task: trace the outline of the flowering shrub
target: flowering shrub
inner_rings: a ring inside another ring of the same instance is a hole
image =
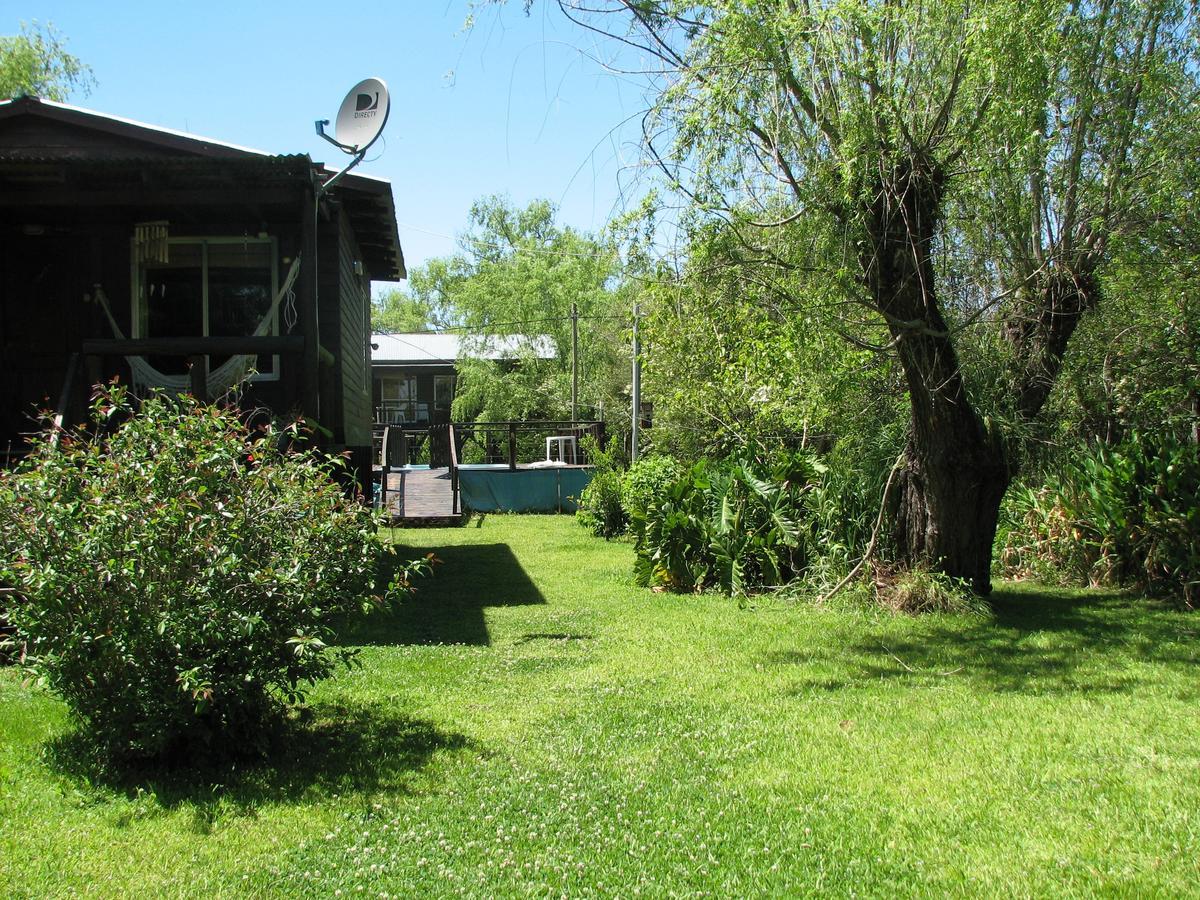
[[[339,662],[352,663],[352,651],[332,649],[332,621],[346,613],[379,604],[408,588],[408,578],[425,563],[404,564],[387,592],[374,592],[382,547],[371,511],[347,497],[329,476],[337,464],[315,454],[278,449],[280,435],[268,429],[250,436],[236,413],[185,399],[154,397],[134,408],[121,388],[111,387],[97,391],[89,430],[40,436],[28,461],[16,472],[0,474],[0,580],[15,587],[21,597],[9,606],[16,657],[62,697],[88,734],[111,756],[152,756],[217,747],[223,752],[261,750],[268,726],[288,704],[304,701],[304,687],[330,674]]]

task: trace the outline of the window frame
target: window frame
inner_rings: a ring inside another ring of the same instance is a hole
[[[279,289],[279,262],[277,237],[270,235],[240,236],[232,235],[180,235],[167,238],[167,245],[199,244],[201,251],[201,337],[210,337],[209,304],[209,245],[259,244],[269,246],[271,284],[269,300],[273,300]],[[133,339],[143,338],[143,301],[142,268],[137,261],[136,242],[131,238],[130,249],[131,281],[131,335]],[[280,380],[280,356],[275,354],[271,356],[271,372],[257,372],[250,377],[251,382],[272,382]],[[269,335],[275,336],[279,334],[279,308],[272,314]]]
[[[449,410],[452,406],[456,385],[456,376],[452,374],[435,374],[434,379],[433,390],[433,402],[434,408],[439,410],[444,409]],[[445,390],[446,395],[444,405],[439,398],[441,392],[440,388]]]

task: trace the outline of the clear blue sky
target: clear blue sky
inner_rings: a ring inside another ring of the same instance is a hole
[[[643,97],[636,86],[608,73],[588,56],[611,56],[613,47],[595,47],[586,33],[568,24],[551,1],[540,0],[527,18],[516,0],[500,11],[484,9],[470,34],[463,31],[467,0],[405,0],[337,4],[264,0],[189,2],[127,2],[123,0],[9,1],[0,15],[0,33],[16,33],[20,20],[53,24],[67,40],[67,49],[92,67],[97,83],[89,96],[73,96],[70,102],[105,112],[276,153],[309,152],[316,160],[341,167],[340,153],[314,134],[317,118],[334,119],[344,94],[363,77],[378,76],[388,83],[393,101],[389,125],[359,170],[392,180],[403,248],[410,268],[456,249],[452,236],[463,230],[471,202],[487,194],[507,194],[518,205],[543,196],[560,206],[560,222],[596,231],[622,206],[621,192],[634,180]]]

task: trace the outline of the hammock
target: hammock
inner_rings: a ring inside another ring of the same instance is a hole
[[[144,394],[149,390],[160,390],[172,393],[182,393],[191,389],[190,375],[164,374],[148,363],[144,357],[131,355],[125,357],[131,369],[134,393]],[[256,356],[252,354],[233,355],[224,363],[207,374],[207,390],[209,398],[222,396],[243,379]],[[298,254],[293,260],[282,285],[274,297],[270,307],[253,333],[254,338],[266,336],[270,331],[274,317],[285,297],[289,308],[294,301],[293,287],[299,272],[300,258]],[[93,295],[103,311],[115,338],[125,341],[125,336],[113,315],[103,290],[98,284]],[[285,310],[284,317],[290,329],[296,319]]]

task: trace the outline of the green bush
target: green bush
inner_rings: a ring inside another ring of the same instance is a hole
[[[676,591],[694,591],[715,585],[732,594],[743,594],[767,586],[781,585],[805,573],[812,550],[810,514],[805,500],[823,469],[811,456],[802,452],[785,455],[774,461],[732,460],[715,465],[703,460],[682,477],[670,483],[647,504],[645,512],[631,516],[636,546],[635,579],[639,584]]]
[[[681,466],[673,457],[662,455],[655,455],[641,458],[627,469],[621,479],[621,505],[627,516],[644,515],[651,502],[663,493],[668,485],[676,481],[684,474]]]
[[[382,548],[371,512],[347,496],[330,477],[337,464],[311,453],[277,450],[280,434],[266,429],[251,437],[235,413],[183,399],[152,397],[135,412],[121,388],[100,389],[93,403],[91,431],[43,435],[20,470],[0,475],[0,579],[17,587],[23,599],[9,609],[21,661],[62,697],[83,728],[109,757],[145,757],[214,751],[236,754],[262,750],[271,725],[287,705],[303,701],[305,687],[354,659],[351,651],[331,649],[333,619],[379,603],[408,585],[407,579],[422,563],[404,564],[387,592],[373,593]]]
[[[596,535],[607,539],[624,534],[628,524],[628,518],[622,504],[622,479],[618,464],[612,452],[602,449],[593,437],[585,436],[581,442],[580,449],[586,458],[590,459],[594,467],[592,479],[581,493],[576,515],[578,522]]]
[[[1118,446],[1080,449],[1060,472],[1048,476],[1042,484],[1015,486],[1005,504],[1005,524],[1000,563],[1002,574],[1068,583],[1133,584],[1146,591],[1178,595],[1187,606],[1200,604],[1200,454],[1196,446],[1168,436],[1136,436]]]

